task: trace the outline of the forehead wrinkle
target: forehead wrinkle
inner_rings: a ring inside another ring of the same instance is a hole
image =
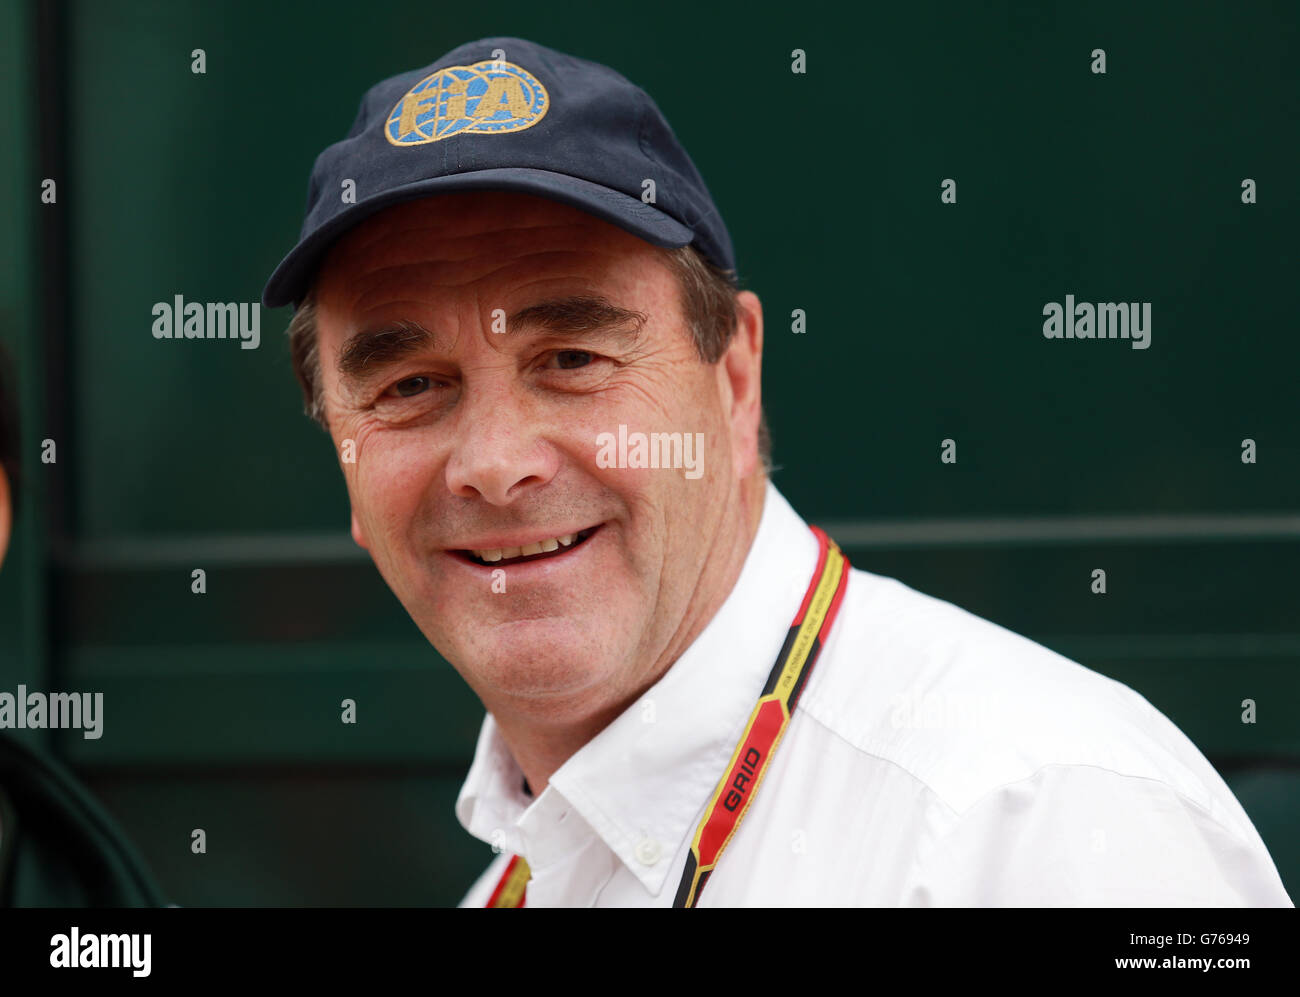
[[[404,316],[396,318],[390,323],[378,322],[379,325],[392,324],[403,322],[414,322],[414,319],[403,317],[408,313],[424,311],[429,307],[429,302],[415,299],[394,298],[368,308],[359,308],[358,311],[378,311],[382,309],[399,308]],[[349,341],[364,325],[373,323],[367,323],[358,318],[349,323],[352,327],[349,336],[344,342]]]
[[[413,289],[411,271],[428,271],[436,269],[439,264],[423,263],[411,263],[378,267],[369,273],[350,282],[351,307],[356,311],[402,303],[408,303],[424,306],[430,304],[429,300],[412,297]],[[444,290],[456,286],[436,279],[431,274],[419,280],[419,287],[434,290]]]
[[[455,265],[444,261],[436,262],[425,261],[378,266],[356,281],[368,285],[354,291],[352,298],[352,307],[357,310],[407,303],[428,307],[432,300],[409,297],[411,290],[408,282],[413,274],[417,276],[423,271],[433,272]],[[421,280],[421,287],[453,292],[490,279],[518,264],[518,260],[486,260],[472,277],[454,283],[429,277]],[[510,286],[505,293],[513,294],[539,283],[550,283],[570,281],[580,283],[588,289],[592,286],[590,274],[575,272],[558,272],[535,277]],[[576,255],[573,250],[549,250],[533,256],[540,263],[550,262],[548,258]],[[396,292],[403,294],[400,298],[385,297]]]
[[[511,287],[511,292],[517,294],[539,285],[562,283],[570,283],[576,285],[582,285],[584,294],[595,294],[596,292],[587,276],[581,275],[554,274],[529,278]]]
[[[334,271],[343,270],[347,277],[365,277],[381,269],[418,262],[456,264],[486,257],[499,259],[503,252],[515,251],[516,258],[539,254],[531,250],[542,238],[540,233],[549,232],[547,252],[585,250],[589,252],[601,235],[621,234],[625,245],[640,245],[640,240],[593,216],[584,216],[585,225],[577,219],[562,223],[510,224],[491,229],[449,235],[444,227],[430,225],[427,220],[417,215],[410,217],[407,224],[368,226],[364,223],[346,236],[335,247],[327,264]],[[416,233],[427,233],[428,239],[411,238]]]

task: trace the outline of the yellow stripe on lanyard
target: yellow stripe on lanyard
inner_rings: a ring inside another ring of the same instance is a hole
[[[502,877],[485,906],[489,908],[516,908],[523,907],[525,902],[526,885],[531,876],[529,866],[521,856],[512,856]]]
[[[694,908],[707,881],[750,806],[791,719],[796,704],[837,613],[848,578],[848,562],[837,546],[818,527],[812,527],[820,546],[818,565],[799,611],[727,769],[717,787],[696,832],[673,906]]]

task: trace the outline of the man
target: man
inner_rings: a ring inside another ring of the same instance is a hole
[[[1134,692],[1022,638],[890,579],[849,568],[832,541],[803,522],[769,480],[760,387],[764,319],[757,295],[735,288],[731,240],[702,180],[650,98],[611,70],[515,37],[477,40],[368,91],[349,136],[317,158],[301,240],[268,281],[265,305],[296,305],[290,344],[308,406],[335,442],[352,504],[352,532],[425,635],[477,693],[488,712],[456,812],[468,831],[501,851],[463,900],[464,906],[985,905],[1290,905],[1274,866],[1246,814],[1193,744]],[[940,724],[900,720],[900,702],[941,703]]]

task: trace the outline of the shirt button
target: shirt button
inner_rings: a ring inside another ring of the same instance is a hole
[[[660,843],[652,838],[645,838],[638,843],[635,849],[635,856],[640,863],[647,866],[653,866],[660,860],[662,851]]]

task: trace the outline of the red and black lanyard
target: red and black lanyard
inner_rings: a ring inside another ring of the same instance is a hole
[[[767,681],[722,779],[718,783],[695,834],[673,907],[695,907],[704,886],[748,810],[791,719],[794,709],[841,605],[849,573],[849,561],[823,530],[811,527],[820,547],[817,565],[810,584]],[[524,907],[530,871],[522,856],[513,856],[487,903],[486,907]]]

